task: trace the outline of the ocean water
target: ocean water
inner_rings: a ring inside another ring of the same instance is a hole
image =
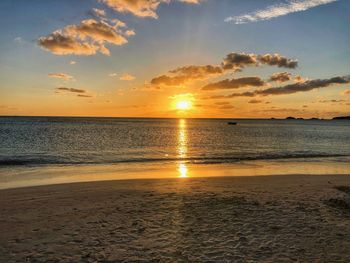
[[[345,120],[341,121],[294,120],[202,119],[144,119],[122,118],[74,118],[52,117],[0,117],[0,176],[19,167],[32,169],[37,168],[58,166],[62,167],[77,166],[110,165],[130,167],[134,164],[152,165],[161,166],[167,164],[235,164],[243,162],[247,163],[256,161],[269,160],[293,161],[297,160],[306,162],[332,158],[333,162],[348,163],[350,159],[350,122]],[[227,121],[237,121],[239,125],[228,125]]]

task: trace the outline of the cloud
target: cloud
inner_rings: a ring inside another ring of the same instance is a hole
[[[178,1],[190,4],[198,4],[204,0],[180,0]]]
[[[227,79],[214,83],[209,84],[203,87],[202,90],[207,90],[228,89],[234,89],[251,86],[254,87],[260,87],[265,85],[265,83],[261,78],[257,77],[242,77],[244,78],[230,79],[232,80]]]
[[[174,70],[169,71],[170,73],[179,74],[186,76],[190,78],[195,79],[202,78],[208,75],[213,75],[220,74],[224,71],[218,66],[207,65],[205,66],[195,66],[191,65],[193,66],[187,66],[178,68]]]
[[[305,109],[301,110],[302,109],[288,108],[282,108],[272,107],[268,109],[263,109],[259,111],[264,112],[281,113],[290,113],[288,114],[292,113],[296,114],[297,113],[304,113],[302,112],[306,110]]]
[[[160,3],[166,3],[170,1],[164,0],[102,0],[100,1],[104,3],[108,6],[118,12],[123,12],[121,13],[127,12],[131,13],[136,16],[143,17],[149,17],[158,18],[156,11]]]
[[[90,13],[95,17],[99,18],[107,16],[106,15],[106,14],[105,10],[96,8],[93,8]]]
[[[228,54],[222,63],[222,68],[226,70],[229,70],[240,71],[246,66],[257,66],[257,57],[255,54],[251,54],[239,53],[231,52],[233,53]]]
[[[59,87],[54,90],[56,90],[55,93],[65,93],[76,94],[77,97],[84,98],[89,98],[93,97],[92,95],[88,94],[88,92],[86,90],[82,89],[71,88],[65,87]]]
[[[14,37],[14,42],[19,44],[23,43],[23,41],[22,37],[16,37],[15,39]]]
[[[280,95],[293,94],[299,92],[306,92],[315,89],[323,88],[328,87],[332,85],[339,84],[346,84],[350,83],[350,76],[344,76],[342,77],[335,77],[328,79],[321,79],[309,80],[305,82],[300,83],[296,83],[280,87],[276,87],[270,88],[263,90],[258,90],[250,92],[236,93],[226,96],[227,97],[250,97],[259,96]]]
[[[64,73],[51,73],[47,75],[52,78],[57,78],[65,80],[66,81],[75,79],[74,78],[74,77],[68,74]]]
[[[262,55],[258,56],[258,60],[263,64],[269,65],[272,66],[276,66],[281,67],[294,69],[295,68],[298,66],[298,62],[297,60],[293,60],[286,57],[282,56],[278,54],[264,54],[266,55]]]
[[[136,34],[134,30],[130,29],[129,29],[125,31],[124,34],[129,37],[132,36],[134,36]]]
[[[253,100],[249,100],[248,103],[253,104],[258,104],[264,102],[262,100],[252,99]]]
[[[232,103],[225,101],[221,101],[223,102],[216,102],[213,104],[196,104],[193,106],[200,108],[216,109],[220,110],[224,110],[235,109],[236,107],[232,105],[230,104]]]
[[[127,37],[130,36],[129,29],[126,29],[124,23],[118,20],[111,20],[108,22],[105,20],[98,21],[94,19],[82,20],[79,25],[69,25],[62,29],[54,31],[53,33],[45,37],[38,38],[38,45],[44,49],[58,55],[67,55],[71,54],[78,55],[92,55],[98,52],[107,55],[111,54],[109,50],[105,45],[110,44],[121,46],[127,43]]]
[[[207,65],[203,66],[193,65],[180,67],[169,71],[169,74],[157,76],[149,82],[153,85],[176,86],[185,84],[189,82],[206,79],[219,76],[225,74],[229,71],[235,71],[233,72],[241,71],[248,66],[259,66],[264,64],[266,65],[290,68],[296,68],[298,64],[297,60],[290,59],[279,54],[266,54],[262,55],[231,52],[223,60],[220,65]],[[228,86],[228,80],[225,80],[225,86]]]
[[[208,65],[202,66],[198,66],[192,65],[190,66],[180,67],[176,69],[169,71],[170,75],[163,75],[156,77],[151,80],[151,85],[155,85],[176,86],[185,84],[186,83],[197,80],[202,80],[210,77],[219,75],[223,73],[223,69],[219,66]]]
[[[67,34],[83,40],[90,38],[101,45],[106,42],[117,45],[122,45],[128,42],[123,35],[121,31],[118,31],[119,27],[118,22],[112,22],[115,24],[109,24],[103,20],[99,21],[92,19],[83,20],[80,25],[70,25],[65,28]]]
[[[213,109],[218,110],[223,110],[236,109],[236,106],[233,106],[230,102],[226,102],[227,101],[223,102],[217,102],[213,104],[195,104],[194,107],[199,108]]]
[[[311,8],[335,2],[338,0],[290,0],[286,3],[282,3],[274,5],[269,6],[264,9],[258,10],[254,12],[238,16],[229,17],[224,20],[227,22],[232,22],[236,24],[244,24],[246,23],[267,20],[297,12],[305,11]]]
[[[274,73],[274,74],[270,76],[269,81],[274,82],[285,82],[291,80],[291,74],[287,72],[282,72],[278,73]]]
[[[57,89],[56,87],[56,91],[61,92],[59,91],[74,93],[86,93],[87,91],[83,89],[70,88],[64,87],[58,87]]]
[[[56,55],[68,55],[72,54],[77,55],[93,55],[98,51],[98,47],[94,45],[87,43],[81,42],[77,40],[70,36],[63,35],[62,31],[56,31],[46,37],[41,37],[38,41],[38,45],[44,49],[51,52]]]
[[[177,86],[185,83],[188,80],[184,77],[180,76],[175,76],[171,77],[166,75],[162,75],[157,77],[156,77],[151,80],[151,84],[154,85],[158,85],[173,86]]]
[[[145,17],[158,18],[157,12],[156,12],[158,8],[161,3],[165,3],[169,4],[172,0],[101,0],[99,1],[104,3],[111,8],[118,12],[125,13],[130,13],[136,16],[141,17]],[[201,0],[179,0],[177,1],[189,4],[198,4],[203,1]]]
[[[136,78],[132,75],[127,73],[123,74],[119,79],[125,81],[131,81],[135,79]]]
[[[117,75],[117,73],[111,73],[110,72],[109,77],[116,77]]]
[[[242,71],[244,67],[249,66],[259,66],[259,63],[262,64],[281,67],[295,69],[298,65],[298,61],[282,56],[279,54],[268,54],[260,55],[254,54],[238,53],[234,52],[227,55],[224,59],[222,63],[223,69],[228,70],[238,71]]]
[[[334,99],[330,100],[323,100],[317,101],[320,103],[338,103],[347,102],[347,100],[339,100]]]
[[[308,80],[300,76],[295,76],[294,79],[296,82],[304,82]]]
[[[235,109],[236,107],[232,105],[223,105],[216,108],[223,110]]]
[[[82,94],[78,94],[77,97],[89,98],[94,97],[92,95]]]
[[[226,101],[221,101],[223,102],[216,102],[213,104],[220,106],[226,105],[230,105],[230,102]]]

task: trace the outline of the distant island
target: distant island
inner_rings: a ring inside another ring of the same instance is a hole
[[[333,120],[350,120],[350,116],[340,116],[338,117],[334,117]]]
[[[285,120],[324,120],[326,119],[315,118],[315,117],[307,119],[303,118],[298,118],[290,116],[288,117],[286,117]],[[339,116],[337,117],[333,117],[332,120],[350,120],[350,116]],[[276,118],[272,118],[270,119],[274,119]]]
[[[324,120],[322,119],[316,118],[314,117],[309,119],[299,118],[301,117],[298,118],[289,116],[289,117],[284,118],[287,120]]]

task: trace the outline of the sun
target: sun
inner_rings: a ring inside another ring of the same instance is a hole
[[[187,110],[191,109],[192,105],[191,101],[187,100],[180,100],[182,101],[178,101],[176,104],[176,109],[181,110]]]

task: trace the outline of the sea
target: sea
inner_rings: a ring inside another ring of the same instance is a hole
[[[56,183],[97,180],[150,178],[187,177],[193,176],[254,175],[265,174],[278,173],[305,173],[320,174],[325,173],[350,174],[350,120],[296,120],[262,119],[178,119],[132,118],[54,117],[0,117],[0,188],[6,188]],[[229,125],[228,122],[237,122],[237,125]]]

